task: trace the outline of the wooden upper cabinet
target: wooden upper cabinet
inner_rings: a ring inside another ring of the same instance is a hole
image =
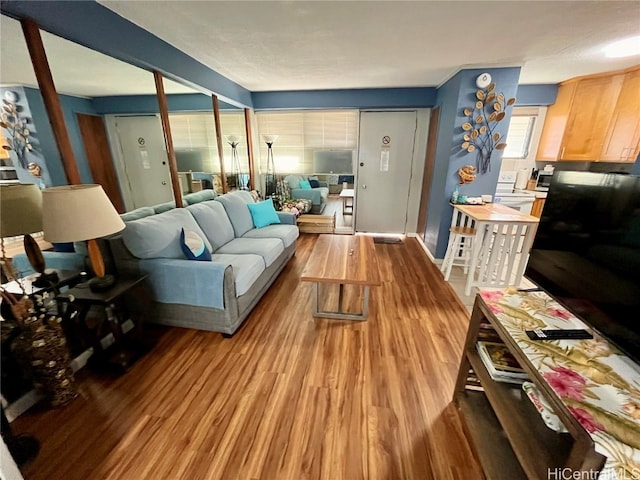
[[[576,87],[571,111],[568,118],[559,159],[564,160],[591,161],[599,159],[610,119],[616,104],[623,80],[624,75],[580,80]]]
[[[638,153],[640,130],[640,93],[639,66],[623,71],[577,78],[563,83],[559,86],[557,101],[548,108],[537,154],[537,160],[544,161],[565,160],[588,161],[634,161]]]
[[[624,77],[624,81],[608,128],[600,158],[603,161],[626,162],[635,162],[640,150],[640,68],[627,73]]]
[[[559,86],[556,102],[552,105],[548,107],[543,128],[540,139],[536,159],[541,160],[552,161],[559,160],[563,139],[577,84],[577,82],[570,82]]]

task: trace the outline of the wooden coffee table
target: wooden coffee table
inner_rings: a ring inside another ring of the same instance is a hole
[[[320,235],[308,262],[301,276],[302,281],[313,282],[313,317],[320,317],[363,321],[368,318],[369,287],[381,284],[380,276],[373,238],[368,236],[336,235]],[[361,313],[344,312],[343,307],[344,286],[348,284],[363,286],[363,300]],[[335,284],[339,285],[338,310],[333,311],[320,310],[319,283]]]

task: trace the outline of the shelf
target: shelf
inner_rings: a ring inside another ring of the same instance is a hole
[[[526,478],[548,479],[548,469],[565,466],[574,442],[573,438],[568,434],[559,434],[548,428],[545,424],[537,411],[523,392],[520,386],[493,381],[473,345],[473,349],[468,349],[466,353],[472,368],[484,388],[486,397],[495,414],[522,468],[526,474]],[[544,444],[545,448],[536,449],[536,454],[532,456],[532,438],[538,446]],[[492,455],[496,455],[495,446],[491,446]]]
[[[472,391],[466,391],[458,397],[459,408],[464,418],[464,422],[468,435],[472,438],[474,447],[486,477],[492,480],[510,480],[527,479],[526,474],[522,469],[510,444],[484,393]]]

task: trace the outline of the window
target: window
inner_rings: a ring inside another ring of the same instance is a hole
[[[273,146],[275,170],[279,174],[300,173],[313,174],[313,154],[314,150],[329,149],[355,150],[357,146],[358,128],[358,110],[321,110],[313,111],[261,112],[256,113],[259,134],[279,135]],[[267,148],[265,143],[260,140],[260,172],[266,172],[266,158]]]
[[[212,173],[220,173],[220,168],[213,112],[195,112],[192,113],[169,114],[173,142],[179,171],[202,171]],[[231,161],[231,148],[225,140],[223,135],[237,135],[243,138],[237,148],[242,172],[249,172],[244,119],[244,112],[223,111],[219,113],[223,140],[223,147],[225,163],[225,169],[228,173],[232,170]]]
[[[542,126],[544,122],[545,107],[516,107],[513,111],[506,139],[507,146],[502,158],[527,159],[535,159],[537,148]]]

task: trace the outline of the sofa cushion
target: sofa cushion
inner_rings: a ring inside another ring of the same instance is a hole
[[[202,237],[197,233],[191,230],[185,230],[183,227],[180,234],[180,246],[187,259],[199,261],[211,261],[211,253],[207,248]]]
[[[233,269],[234,280],[236,289],[236,295],[239,296],[247,292],[253,284],[259,277],[265,269],[265,265],[263,259],[259,255],[247,254],[239,255],[216,254],[212,255],[212,262],[217,262],[230,264]]]
[[[277,238],[281,240],[285,248],[293,244],[299,235],[299,230],[297,226],[293,225],[279,224],[281,225],[270,225],[263,228],[251,230],[244,235],[243,238]]]
[[[216,197],[215,201],[222,203],[234,229],[235,237],[239,238],[249,230],[254,228],[253,221],[247,205],[249,203],[253,203],[253,199],[250,193],[245,191],[236,191]]]
[[[248,203],[247,206],[248,207],[252,217],[253,225],[258,229],[274,224],[281,223],[273,205],[273,200],[270,198],[264,201],[256,203]]]
[[[163,213],[170,210],[175,209],[176,207],[175,201],[172,201],[160,204],[159,204],[152,207],[155,213],[158,214]]]
[[[169,258],[184,259],[184,255],[180,246],[179,237],[182,228],[196,232],[202,237],[208,250],[212,250],[211,245],[190,212],[185,209],[179,208],[149,217],[144,218],[127,223],[122,233],[123,242],[129,251],[138,258]]]
[[[314,179],[309,179],[309,183],[311,188],[316,188],[320,187],[319,181]]]
[[[307,180],[301,180],[299,183],[299,188],[305,190],[309,190],[312,188],[309,181]]]
[[[300,182],[305,179],[302,176],[298,175],[289,175],[284,178],[284,180],[288,185],[290,190],[291,189],[295,189],[300,188],[299,186]]]
[[[236,238],[216,251],[215,254],[255,254],[260,255],[263,259],[266,267],[270,266],[284,250],[283,242],[277,238]]]
[[[187,205],[193,205],[202,202],[215,199],[216,195],[215,191],[212,189],[207,189],[188,194],[183,197]]]
[[[147,217],[155,214],[157,212],[151,207],[142,207],[120,215],[120,217],[125,223],[131,221]]]
[[[188,206],[187,209],[191,213],[211,244],[214,252],[223,245],[234,239],[234,230],[223,206],[220,202],[212,201],[207,201]]]

